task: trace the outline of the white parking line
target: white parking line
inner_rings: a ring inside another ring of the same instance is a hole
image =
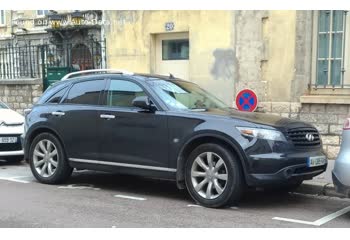
[[[97,190],[97,191],[101,189],[99,188],[95,188],[94,185],[88,184],[73,184],[65,186],[60,186],[57,188],[64,189],[75,189],[82,190],[86,189],[93,190]]]
[[[0,177],[0,180],[2,180],[15,182],[22,183],[26,183],[24,184],[30,183],[29,181],[21,180],[17,178],[25,178],[27,177],[23,177],[19,176],[21,177]]]
[[[199,205],[193,204],[188,204],[187,207],[197,207],[202,208],[204,207]]]
[[[275,217],[271,219],[276,220],[290,222],[303,224],[316,226],[320,226],[336,218],[349,212],[350,212],[350,206],[347,207],[331,214],[324,217],[313,222],[306,221],[294,219],[284,218]]]
[[[137,197],[124,195],[114,195],[114,197],[118,198],[129,199],[143,201],[148,199],[145,198]]]

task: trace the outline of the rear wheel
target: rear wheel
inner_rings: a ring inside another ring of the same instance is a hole
[[[63,182],[69,178],[71,174],[73,169],[69,166],[62,146],[59,140],[53,135],[49,133],[43,133],[34,138],[30,148],[29,157],[29,163],[33,174],[38,181],[43,183],[50,184],[55,184]]]
[[[220,145],[208,143],[199,146],[189,156],[186,166],[186,173],[185,178],[188,191],[194,200],[200,204],[207,207],[222,207],[237,203],[241,196],[244,186],[243,176],[239,162],[239,159],[228,150]]]

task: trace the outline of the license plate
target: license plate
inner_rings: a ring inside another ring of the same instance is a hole
[[[17,143],[17,137],[0,137],[0,143],[6,143],[4,144],[13,143]]]
[[[314,157],[309,157],[308,161],[307,162],[308,167],[313,167],[325,165],[327,160],[325,156],[316,156]]]

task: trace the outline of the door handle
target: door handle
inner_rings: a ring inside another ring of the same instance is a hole
[[[58,112],[60,111],[56,112],[52,112],[51,114],[54,116],[63,116],[66,114],[63,112]]]
[[[108,119],[106,120],[111,119],[115,119],[115,115],[103,114],[102,115],[101,113],[100,118],[104,119]]]

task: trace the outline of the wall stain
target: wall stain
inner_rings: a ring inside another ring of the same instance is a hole
[[[215,49],[213,53],[215,60],[211,70],[211,74],[214,78],[216,80],[230,80],[234,81],[234,79],[236,72],[236,68],[238,63],[237,58],[233,49]]]

